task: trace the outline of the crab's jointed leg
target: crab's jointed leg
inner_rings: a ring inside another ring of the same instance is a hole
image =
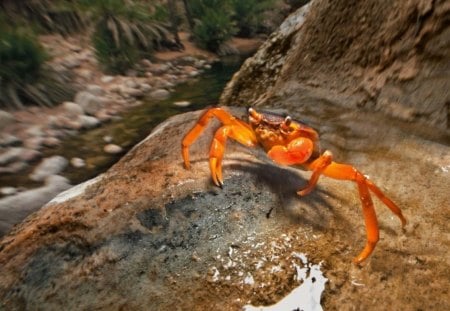
[[[385,196],[381,190],[354,167],[350,165],[332,162],[322,170],[323,175],[336,179],[345,180],[350,180],[356,182],[358,187],[366,227],[367,241],[364,249],[353,261],[358,264],[365,260],[373,251],[379,239],[379,232],[377,218],[371,196],[369,190],[373,192],[401,221],[403,226],[406,224],[406,220],[401,211],[389,198]]]
[[[216,132],[211,145],[209,157],[210,157],[210,167],[212,178],[214,182],[217,186],[223,186],[222,167],[222,161],[226,143],[227,138],[229,137],[244,145],[248,147],[253,147],[257,145],[257,139],[252,131],[247,131],[247,129],[239,124],[232,125],[225,125],[218,129]]]
[[[231,138],[246,146],[253,147],[258,144],[257,138],[248,124],[234,117],[222,108],[210,108],[203,114],[191,130],[187,133],[182,142],[182,153],[186,169],[190,167],[189,154],[189,146],[194,143],[198,136],[202,133],[212,117],[216,117],[224,125],[216,131],[210,150],[210,167],[213,180],[217,186],[221,186],[223,182],[221,165],[227,137]]]

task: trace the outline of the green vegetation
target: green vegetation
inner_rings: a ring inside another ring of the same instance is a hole
[[[46,58],[43,48],[39,44],[34,36],[30,35],[31,31],[18,30],[14,31],[5,31],[0,34],[0,107],[19,108],[23,108],[24,104],[29,102],[44,106],[51,106],[59,101],[68,99],[71,93],[63,84],[56,79],[47,71],[43,70],[43,64]]]
[[[164,11],[160,9],[155,9],[155,16],[149,12],[155,7],[149,7],[138,3],[134,4],[127,4],[122,0],[97,0],[95,1],[89,1],[89,6],[96,20],[95,27],[95,31],[92,38],[98,60],[104,67],[108,71],[114,73],[123,73],[130,68],[143,56],[149,54],[167,40],[169,35],[168,24],[159,20],[164,15]]]
[[[259,29],[262,23],[264,15],[263,13],[271,8],[274,4],[274,0],[230,0],[231,6],[234,12],[234,18],[238,31],[237,35],[241,37],[250,37],[254,35]]]

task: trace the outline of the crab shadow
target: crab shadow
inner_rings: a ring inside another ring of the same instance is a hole
[[[231,157],[228,159],[239,160],[240,163],[224,164],[224,175],[225,173],[224,191],[227,191],[227,186],[226,173],[234,170],[248,173],[256,179],[256,185],[260,184],[262,189],[266,189],[276,196],[278,204],[267,209],[266,217],[284,217],[288,218],[290,223],[297,225],[308,225],[317,230],[323,231],[327,229],[328,225],[332,218],[344,224],[348,223],[342,215],[334,206],[332,202],[339,201],[339,197],[317,185],[313,192],[303,197],[298,195],[297,191],[307,186],[308,180],[304,178],[293,168],[283,168],[272,164],[268,162],[254,162]]]

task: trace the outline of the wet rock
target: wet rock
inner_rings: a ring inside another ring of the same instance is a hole
[[[123,150],[123,148],[117,145],[113,144],[108,144],[104,146],[104,150],[106,153],[113,154],[121,153]]]
[[[445,244],[447,225],[446,213],[447,191],[450,180],[447,172],[438,168],[448,165],[448,147],[432,141],[426,141],[394,128],[384,119],[372,119],[372,115],[354,113],[342,114],[337,110],[329,118],[340,123],[330,125],[345,129],[346,141],[363,140],[365,148],[352,144],[352,152],[338,153],[339,160],[356,164],[378,184],[382,190],[400,205],[410,221],[403,233],[397,220],[385,206],[376,206],[382,236],[373,255],[359,268],[350,261],[365,245],[365,233],[357,187],[352,183],[322,177],[313,193],[300,198],[295,192],[307,185],[311,173],[275,165],[263,154],[258,156],[229,140],[223,161],[224,185],[222,189],[212,185],[207,154],[216,126],[208,126],[203,134],[190,148],[191,170],[183,169],[180,146],[182,138],[200,116],[201,112],[189,113],[173,117],[157,127],[148,137],[135,147],[106,173],[60,194],[0,241],[0,300],[6,310],[37,305],[44,309],[106,309],[112,305],[120,305],[127,309],[138,309],[150,300],[154,309],[173,310],[182,305],[185,310],[241,310],[244,305],[273,305],[298,286],[299,271],[311,276],[320,269],[333,281],[334,291],[326,284],[322,302],[327,310],[337,306],[370,308],[375,300],[382,310],[389,309],[392,304],[414,310],[426,305],[435,310],[447,310],[446,289],[449,264],[437,246]],[[378,123],[383,124],[381,139],[368,145]],[[232,109],[233,115],[244,116],[246,111]],[[340,150],[328,142],[324,142],[327,148]],[[303,112],[297,111],[291,116],[298,119]],[[411,296],[411,292],[417,293],[417,298]]]
[[[68,163],[68,160],[61,156],[54,156],[47,158],[43,159],[41,163],[35,168],[30,176],[30,179],[36,181],[42,181],[48,177],[52,175],[56,175],[63,171],[66,167]]]
[[[3,110],[0,110],[0,131],[7,127],[15,122],[15,119],[13,115]]]
[[[104,106],[104,102],[102,98],[91,93],[86,91],[81,91],[76,94],[74,101],[76,104],[80,105],[87,114],[93,115]]]
[[[164,89],[157,89],[149,94],[149,97],[152,99],[157,100],[161,100],[166,99],[170,96],[170,92]]]
[[[68,115],[72,117],[77,117],[84,114],[84,112],[83,108],[79,105],[73,102],[64,102],[62,105],[62,106],[67,114]]]
[[[31,213],[39,209],[59,193],[71,187],[68,180],[65,177],[53,175],[46,178],[44,186],[36,189],[25,191],[0,199],[0,236],[6,234],[13,226],[21,221]]]

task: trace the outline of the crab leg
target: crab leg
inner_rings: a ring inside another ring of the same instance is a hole
[[[226,143],[228,137],[229,137],[244,145],[248,147],[253,147],[257,145],[257,140],[253,132],[248,130],[244,125],[242,127],[240,123],[236,125],[225,125],[219,128],[216,132],[210,148],[210,168],[213,181],[216,185],[221,187],[223,185],[222,168],[222,161]]]
[[[401,210],[389,199],[381,192],[382,191],[351,165],[341,164],[333,162],[322,171],[324,175],[335,179],[355,181],[357,183],[364,217],[366,226],[367,240],[365,247],[361,253],[353,261],[358,264],[365,260],[372,253],[379,238],[379,232],[377,219],[372,200],[369,191],[369,189],[385,204],[390,208],[392,212],[398,216],[402,223],[402,225],[406,225],[406,220],[402,214]]]
[[[184,161],[185,167],[189,169],[190,168],[189,153],[189,146],[194,143],[198,136],[202,133],[212,117],[216,117],[219,121],[225,125],[239,125],[246,130],[251,131],[250,126],[242,121],[234,117],[222,108],[210,108],[202,115],[198,121],[194,126],[185,136],[182,142],[182,153]]]

